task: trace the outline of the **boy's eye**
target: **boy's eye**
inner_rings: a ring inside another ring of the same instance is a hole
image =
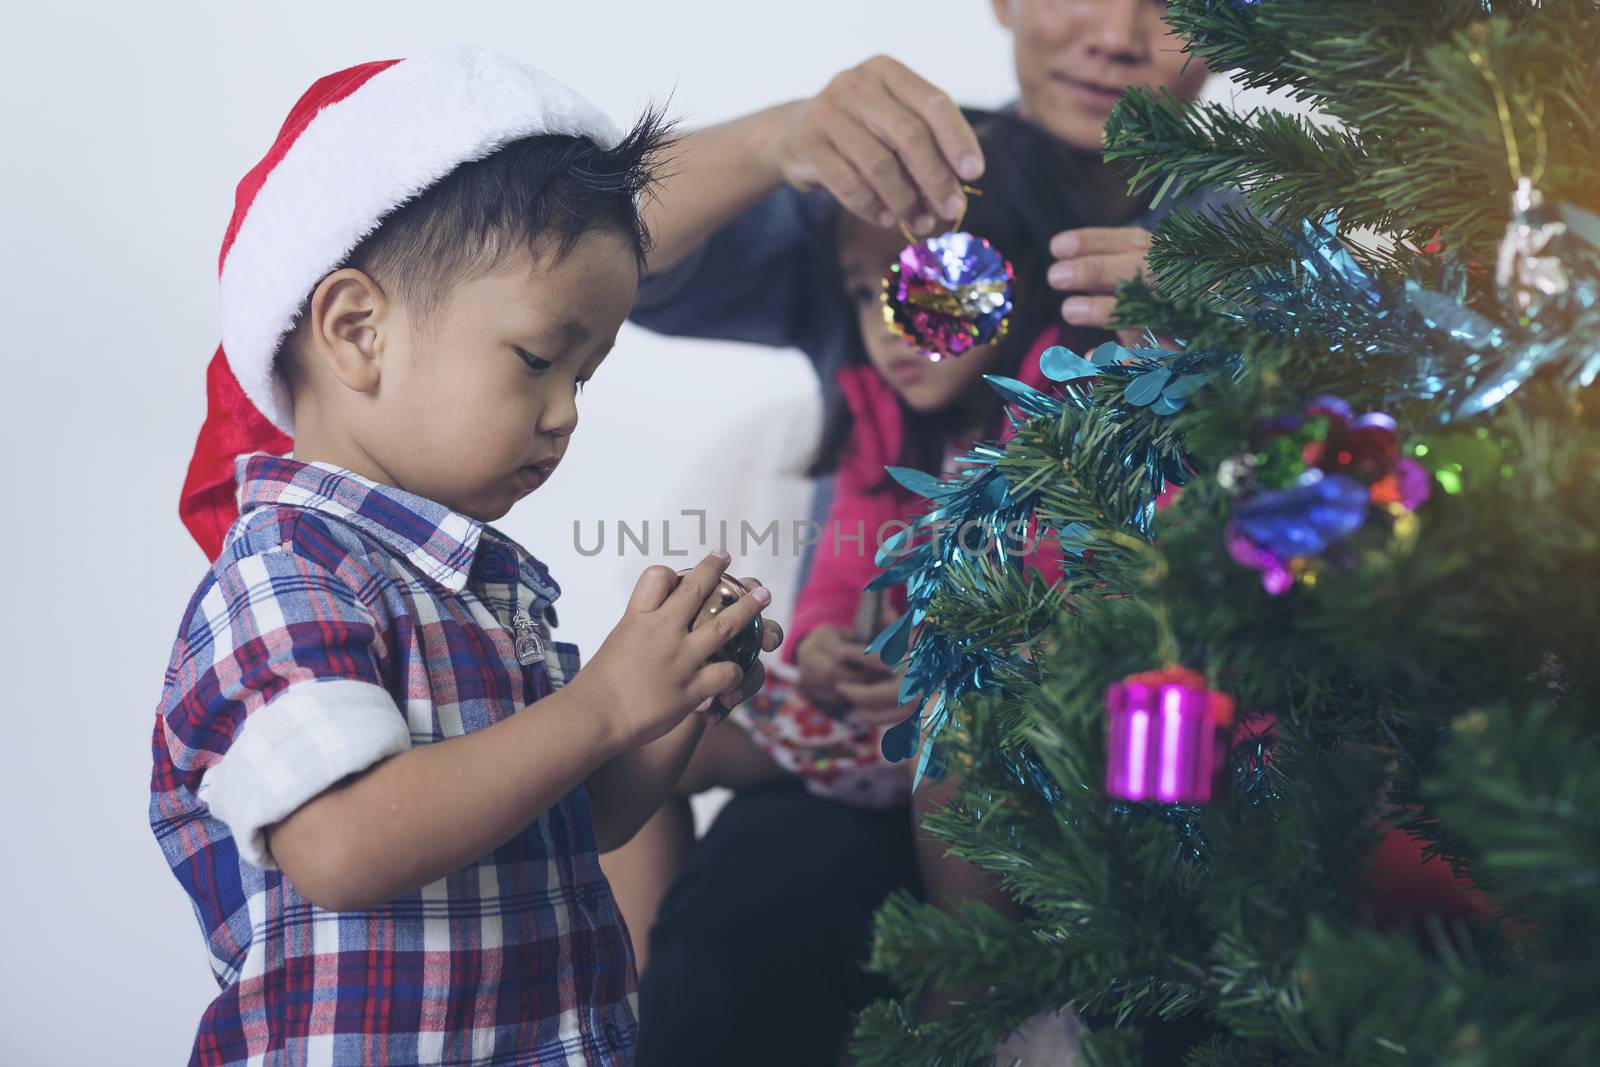
[[[870,287],[863,285],[859,285],[849,288],[849,297],[856,305],[865,307],[877,301],[878,295],[877,291]]]
[[[516,346],[515,350],[521,359],[527,364],[529,368],[535,371],[543,371],[549,369],[553,364],[549,361],[540,358]]]

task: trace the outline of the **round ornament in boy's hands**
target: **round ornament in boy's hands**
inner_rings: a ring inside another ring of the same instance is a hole
[[[714,662],[731,662],[747,673],[758,659],[762,649],[764,619],[758,614],[752,622],[709,658]],[[744,583],[729,575],[722,575],[716,588],[702,605],[690,627],[691,631],[711,622],[724,610],[736,603],[751,590]],[[680,570],[677,575],[681,578],[689,574],[690,570]]]

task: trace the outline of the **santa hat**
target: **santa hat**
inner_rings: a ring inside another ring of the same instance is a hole
[[[207,412],[180,497],[180,517],[210,558],[216,558],[236,514],[235,458],[250,451],[287,452],[292,448],[293,415],[290,397],[271,367],[279,345],[309,293],[390,213],[466,162],[484,158],[509,142],[539,134],[582,135],[609,149],[621,141],[621,132],[604,114],[565,85],[510,58],[480,48],[459,48],[350,67],[319,79],[297,101],[267,154],[241,179],[220,254],[221,342],[207,370]]]

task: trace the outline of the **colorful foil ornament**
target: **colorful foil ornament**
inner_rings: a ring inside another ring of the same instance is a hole
[[[958,230],[908,244],[884,277],[882,298],[884,318],[889,327],[932,361],[961,354],[974,347],[1004,338],[1010,316],[1015,278],[1013,267],[986,239]]]
[[[1158,671],[1136,674],[1110,686],[1107,693],[1108,731],[1106,790],[1109,795],[1126,800],[1195,804],[1210,803],[1220,757],[1222,730],[1233,725],[1235,701],[1226,694],[1208,689],[1203,675],[1175,665]]]
[[[1253,436],[1253,452],[1226,460],[1218,470],[1219,483],[1240,497],[1225,534],[1230,555],[1240,564],[1262,571],[1264,588],[1275,596],[1289,590],[1297,573],[1305,573],[1308,564],[1363,529],[1374,507],[1397,522],[1412,513],[1429,497],[1433,479],[1415,460],[1401,456],[1393,418],[1380,412],[1355,417],[1347,403],[1336,397],[1322,397],[1307,405],[1300,414],[1265,421]]]

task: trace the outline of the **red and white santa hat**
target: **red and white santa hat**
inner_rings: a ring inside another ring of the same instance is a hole
[[[621,132],[606,115],[562,83],[511,58],[480,48],[455,48],[354,66],[320,78],[297,101],[267,154],[241,180],[219,258],[222,342],[207,369],[207,410],[182,491],[179,515],[209,557],[215,559],[237,513],[235,458],[256,450],[282,454],[292,449],[293,413],[289,395],[271,369],[275,353],[307,296],[389,214],[464,163],[483,158],[508,142],[539,134],[583,135],[608,148],[620,142]]]

